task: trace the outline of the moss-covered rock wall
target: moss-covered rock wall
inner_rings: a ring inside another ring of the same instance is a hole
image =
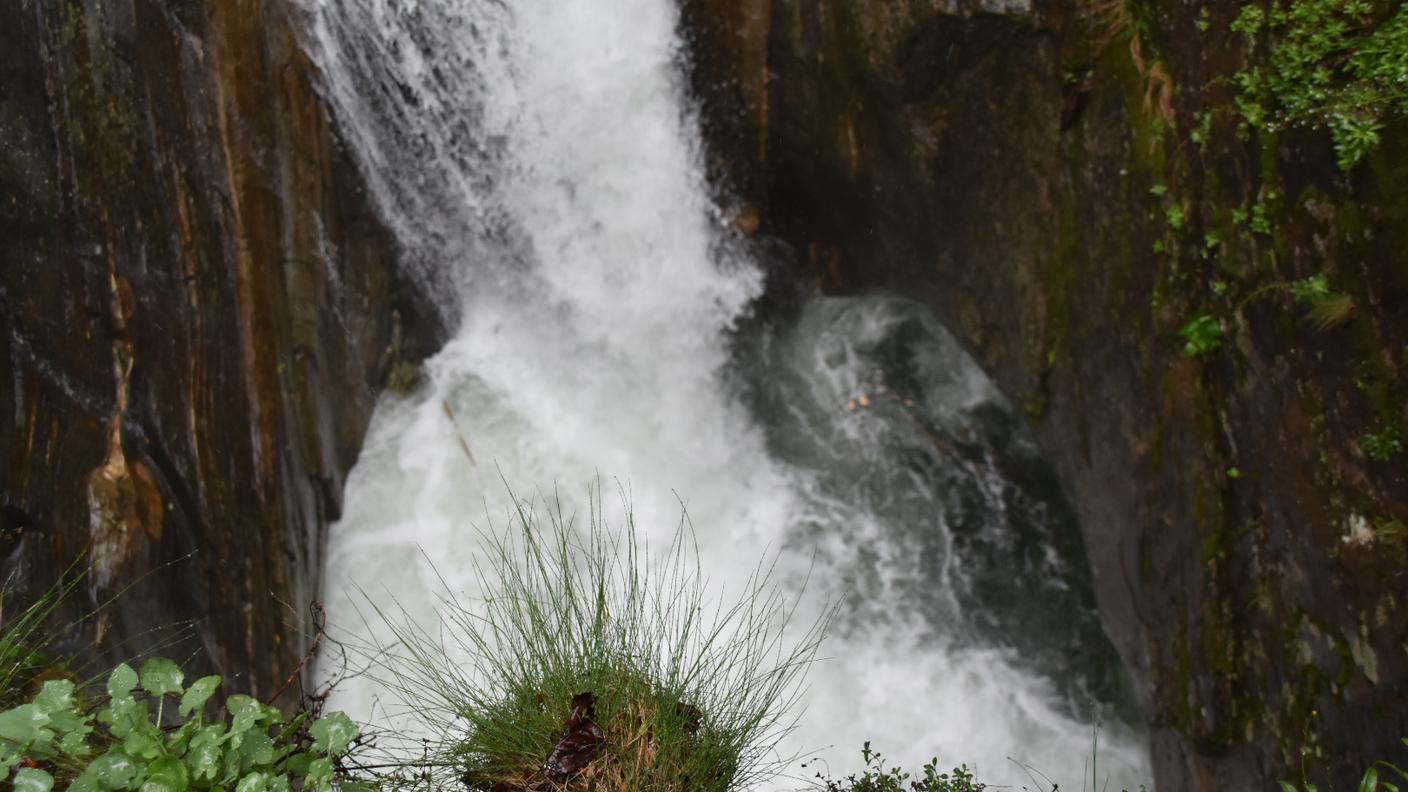
[[[344,476],[355,459],[377,392],[398,352],[397,302],[411,291],[396,279],[388,236],[371,215],[315,92],[313,67],[299,49],[291,4],[274,0],[90,2],[86,0],[20,0],[7,4],[0,30],[0,458],[0,491],[6,511],[0,547],[12,585],[42,586],[80,556],[87,572],[73,612],[83,612],[123,591],[113,606],[64,637],[74,643],[122,644],[127,656],[174,636],[168,655],[201,654],[237,688],[264,697],[276,692],[304,655],[325,524],[338,515]]]
[[[1303,752],[1311,780],[1349,787],[1374,758],[1403,758],[1398,738],[1408,734],[1408,534],[1408,400],[1408,124],[1390,113],[1366,159],[1342,171],[1329,131],[1302,124],[1274,130],[1245,123],[1237,77],[1271,56],[1232,28],[1245,4],[1237,1],[921,0],[887,3],[687,0],[686,19],[716,175],[743,229],[789,242],[799,272],[828,291],[895,289],[929,302],[1031,420],[1081,516],[1106,626],[1134,676],[1152,727],[1159,789],[1251,789],[1299,778]],[[1371,25],[1384,24],[1394,3],[1370,10]]]

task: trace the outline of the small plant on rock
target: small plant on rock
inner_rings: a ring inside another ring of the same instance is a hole
[[[1376,792],[1381,788],[1387,792],[1399,792],[1400,786],[1387,779],[1394,775],[1408,785],[1408,771],[1386,760],[1380,760],[1373,763],[1363,774],[1357,792]],[[1308,781],[1299,786],[1288,781],[1282,780],[1277,783],[1282,792],[1319,792],[1319,786]],[[1401,742],[1408,748],[1408,738],[1403,738]],[[1306,772],[1302,766],[1302,775]]]
[[[206,722],[203,712],[221,682],[218,676],[206,676],[184,687],[184,674],[173,661],[153,657],[142,664],[140,673],[122,663],[108,677],[105,696],[95,705],[88,702],[86,692],[67,679],[47,680],[32,701],[0,713],[0,776],[11,776],[16,792],[48,792],[57,785],[73,792],[232,790],[239,792],[289,792],[293,789],[326,791],[332,788],[335,765],[358,735],[358,728],[341,712],[310,722],[306,713],[287,721],[278,710],[247,696],[232,695],[225,704],[228,716]],[[177,719],[166,718],[174,706]]]
[[[1383,462],[1389,461],[1403,452],[1404,434],[1400,427],[1391,424],[1381,426],[1375,431],[1367,433],[1361,438],[1361,443],[1366,454],[1372,459]]]
[[[508,534],[488,537],[489,561],[476,577],[489,582],[486,599],[473,605],[448,594],[434,629],[419,627],[407,612],[389,614],[372,606],[395,636],[392,647],[366,646],[375,660],[368,676],[398,696],[425,728],[428,740],[406,739],[398,752],[390,735],[381,745],[390,753],[364,776],[382,788],[467,788],[497,792],[565,790],[716,792],[745,788],[781,768],[787,758],[776,756],[775,745],[796,721],[789,713],[802,675],[815,653],[829,617],[818,619],[794,643],[783,640],[783,629],[793,612],[763,568],[755,571],[737,602],[718,603],[689,553],[688,531],[681,530],[663,558],[651,558],[636,541],[633,525],[618,535],[604,526],[593,495],[593,516],[585,532],[558,511],[543,520],[528,506],[519,507]]]
[[[924,765],[922,776],[917,778],[897,767],[886,768],[883,756],[872,748],[870,742],[866,742],[862,749],[864,768],[860,774],[853,774],[842,780],[829,779],[818,775],[824,792],[982,792],[987,785],[977,782],[965,766],[958,767],[949,772],[939,772],[937,758]]]
[[[1236,102],[1248,127],[1273,134],[1292,125],[1328,129],[1334,144],[1338,166],[1348,172],[1379,144],[1387,119],[1408,114],[1408,9],[1396,3],[1376,3],[1369,0],[1277,0],[1271,3],[1247,2],[1231,29],[1244,35],[1251,58],[1248,66],[1234,77],[1240,91]]]
[[[1186,357],[1193,358],[1206,356],[1220,347],[1223,339],[1223,333],[1218,321],[1206,312],[1200,312],[1193,317],[1179,330],[1179,334],[1185,341],[1183,352]]]

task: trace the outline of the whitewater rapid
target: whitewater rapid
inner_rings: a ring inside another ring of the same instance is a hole
[[[702,174],[699,135],[683,82],[677,8],[668,0],[325,0],[309,0],[308,48],[323,70],[326,95],[406,260],[458,327],[413,394],[383,398],[348,486],[342,519],[331,528],[323,597],[335,628],[362,631],[360,593],[428,615],[444,587],[473,592],[478,528],[503,525],[516,493],[561,498],[569,511],[587,514],[587,484],[605,480],[607,520],[623,524],[622,491],[647,541],[668,542],[687,507],[705,572],[724,584],[769,553],[782,553],[781,581],[795,584],[815,559],[802,619],[844,593],[848,602],[811,675],[806,714],[781,751],[821,758],[797,777],[823,767],[838,775],[856,768],[864,741],[915,767],[933,755],[949,765],[965,762],[991,784],[1031,784],[1011,756],[1072,789],[1082,785],[1092,728],[1064,682],[973,626],[980,590],[956,540],[943,479],[891,466],[885,443],[911,420],[962,434],[975,408],[1002,403],[974,368],[936,337],[915,347],[943,381],[894,404],[872,427],[852,403],[858,394],[884,395],[873,380],[874,362],[854,353],[869,332],[879,338],[915,309],[893,301],[818,303],[802,316],[810,331],[747,339],[736,332],[763,286],[759,269],[719,216]],[[1114,789],[1149,779],[1146,760],[1137,740],[1113,726],[1102,739],[1101,767]],[[392,707],[366,679],[340,683],[329,705],[373,721]],[[850,492],[845,464],[879,471],[888,488],[916,486],[922,497],[897,510],[894,497]],[[962,472],[980,500],[1001,511],[1003,480],[977,467]],[[781,402],[780,412],[764,416],[759,405]]]

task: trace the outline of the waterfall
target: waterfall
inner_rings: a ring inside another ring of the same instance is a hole
[[[324,598],[333,624],[357,631],[359,592],[426,613],[443,585],[472,591],[478,529],[503,522],[513,487],[521,494],[551,493],[584,514],[586,485],[594,480],[620,481],[642,533],[668,538],[687,507],[705,571],[723,581],[770,553],[782,553],[784,581],[816,558],[803,610],[849,593],[834,632],[810,678],[807,711],[782,750],[820,757],[836,776],[855,768],[863,741],[915,767],[934,754],[950,765],[965,761],[990,783],[1029,784],[1011,755],[1071,788],[1079,787],[1092,743],[1084,675],[1042,658],[1095,623],[1087,602],[1073,595],[1068,555],[1057,552],[1043,501],[1003,478],[1001,460],[1033,457],[1019,437],[998,450],[985,440],[1005,431],[1006,406],[946,335],[915,306],[897,300],[815,301],[783,328],[738,330],[763,282],[757,266],[723,228],[702,175],[699,138],[682,78],[678,12],[671,0],[307,0],[309,52],[323,69],[325,93],[407,262],[458,325],[452,340],[425,365],[425,381],[414,394],[383,399],[348,485],[344,513],[330,531]],[[1102,737],[1101,768],[1113,774],[1112,788],[1149,778],[1145,759],[1135,740],[1114,729]],[[365,720],[379,718],[377,692],[363,679],[340,683],[330,704]],[[989,607],[996,590],[1046,611],[1024,627],[1021,606]]]

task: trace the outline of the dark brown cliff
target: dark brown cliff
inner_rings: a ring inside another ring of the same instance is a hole
[[[1303,749],[1309,780],[1349,788],[1372,759],[1404,759],[1399,738],[1408,735],[1408,541],[1408,479],[1402,439],[1408,411],[1408,131],[1400,117],[1388,119],[1378,147],[1349,171],[1340,171],[1328,132],[1292,127],[1277,135],[1238,128],[1233,75],[1257,58],[1230,29],[1242,3],[1125,3],[917,1],[886,3],[688,0],[686,16],[715,174],[734,203],[740,228],[789,242],[800,271],[825,291],[897,290],[930,303],[1032,422],[1081,517],[1106,627],[1133,674],[1152,727],[1157,787],[1165,790],[1272,788],[1277,779],[1299,780]],[[1206,313],[1193,350],[1180,332]],[[1295,297],[1316,284],[1325,294]]]
[[[268,697],[296,667],[306,648],[309,604],[316,595],[324,525],[338,514],[344,476],[355,459],[374,401],[395,354],[394,296],[410,292],[395,277],[389,237],[372,217],[314,89],[315,71],[297,46],[291,5],[277,0],[82,2],[78,0],[6,0],[0,34],[0,428],[0,491],[3,495],[5,569],[29,586],[42,586],[86,550],[88,569],[75,610],[89,609],[138,580],[109,610],[66,638],[124,640],[128,655],[181,632],[183,620],[194,620],[193,638],[163,650],[175,657],[195,650],[238,688]]]

